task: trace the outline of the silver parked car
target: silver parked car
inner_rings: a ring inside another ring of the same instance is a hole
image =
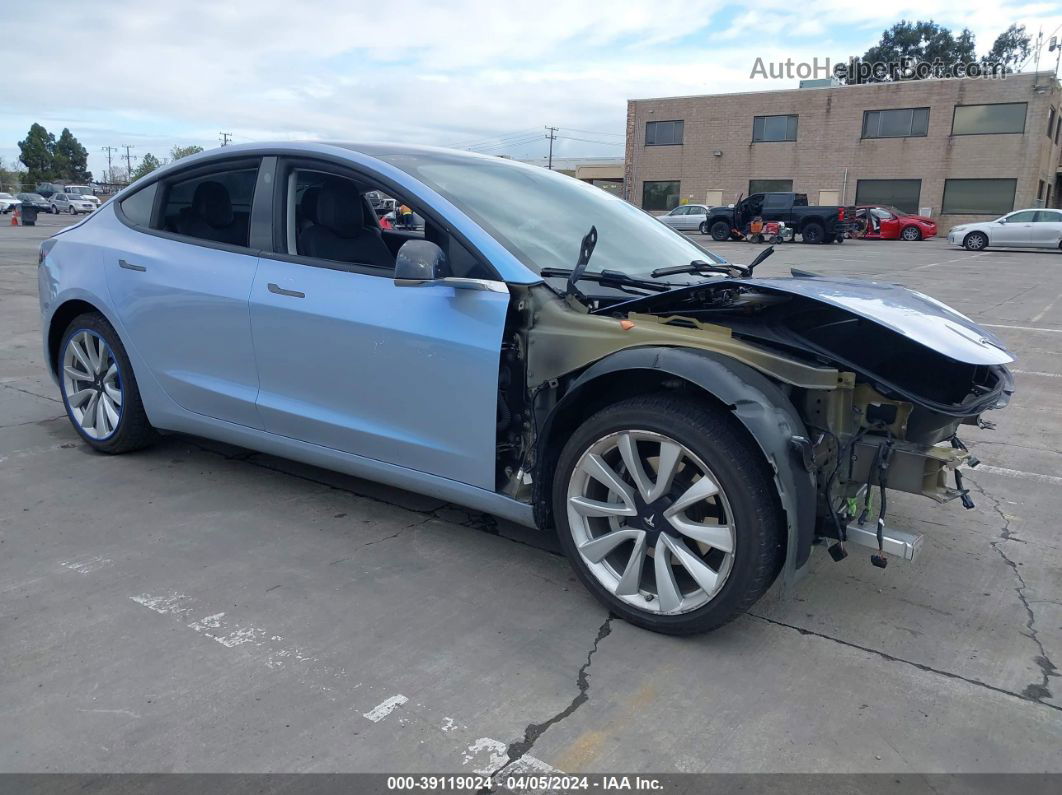
[[[92,201],[78,194],[60,193],[55,193],[50,198],[51,212],[55,214],[63,212],[67,212],[72,215],[83,213],[90,213],[96,209],[96,204]]]
[[[989,246],[997,247],[1043,248],[1062,249],[1062,209],[1025,209],[1010,213],[995,220],[955,226],[949,231],[948,238],[950,243],[975,251],[982,250]]]
[[[686,204],[675,208],[665,215],[659,217],[659,220],[674,229],[682,231],[698,231],[702,234],[708,234],[707,222],[709,206],[697,204]]]

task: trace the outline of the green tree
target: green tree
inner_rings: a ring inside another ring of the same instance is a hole
[[[1029,57],[1031,39],[1027,33],[1024,25],[1012,24],[1009,28],[998,36],[984,60],[988,65],[999,65],[1007,74],[1011,73],[1025,62]]]
[[[35,186],[39,182],[48,181],[56,177],[55,170],[55,151],[56,143],[54,135],[50,133],[40,124],[34,123],[30,128],[26,138],[19,142],[20,155],[19,159],[27,168],[27,181]]]
[[[76,182],[89,182],[93,179],[91,172],[87,170],[87,163],[88,153],[86,149],[68,129],[64,127],[54,147],[54,162],[53,169],[57,176]]]
[[[150,153],[146,153],[134,170],[131,177],[134,181],[150,173],[160,167],[162,164],[157,157]]]
[[[170,151],[171,160],[175,161],[194,154],[204,151],[203,147],[196,145],[183,146],[175,145]]]
[[[977,62],[974,35],[971,31],[964,28],[958,36],[930,19],[914,22],[904,19],[882,33],[880,41],[861,56],[864,64],[889,64],[885,72],[868,76],[855,74],[847,75],[845,82],[850,84],[863,82],[880,83],[896,80],[920,80],[924,77],[949,75],[953,66],[957,64],[972,64]],[[912,66],[919,64],[940,65],[920,73],[902,74],[900,65],[906,63]]]

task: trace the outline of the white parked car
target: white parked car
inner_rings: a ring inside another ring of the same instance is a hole
[[[55,193],[50,197],[51,211],[54,214],[65,212],[75,215],[79,213],[90,213],[95,210],[97,206],[94,202],[79,194],[61,193]]]
[[[5,213],[10,212],[23,203],[10,193],[0,192],[0,212]]]
[[[948,233],[949,242],[973,251],[979,251],[989,247],[1009,247],[1062,249],[1062,209],[1028,209],[1012,212],[995,220],[954,226]]]
[[[657,217],[659,220],[674,229],[682,231],[698,231],[702,234],[708,234],[707,222],[709,206],[697,204],[688,204],[678,206],[665,215]]]
[[[64,185],[64,192],[73,195],[77,195],[91,202],[98,208],[100,204],[99,198],[94,195],[91,187],[86,185]]]

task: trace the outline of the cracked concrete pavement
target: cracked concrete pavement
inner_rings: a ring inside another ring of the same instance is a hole
[[[107,458],[90,453],[68,425],[41,360],[35,274],[36,243],[66,219],[44,218],[40,227],[0,231],[0,771],[336,771],[801,772],[1034,772],[1062,770],[1062,550],[1056,520],[1062,513],[1062,300],[1062,255],[1021,252],[964,253],[942,243],[849,242],[842,246],[783,246],[760,269],[776,276],[795,263],[819,272],[876,275],[922,290],[989,325],[1014,348],[1018,394],[993,431],[971,429],[962,436],[985,464],[966,477],[978,505],[974,512],[899,494],[889,502],[894,523],[927,534],[922,559],[877,570],[858,549],[840,565],[816,549],[809,575],[786,595],[776,586],[749,614],[716,633],[686,640],[652,635],[611,617],[579,586],[550,538],[425,497],[193,437],[170,436],[143,454]],[[717,246],[727,257],[748,261],[757,249],[730,243]]]

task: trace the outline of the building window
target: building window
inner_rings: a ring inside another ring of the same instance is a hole
[[[681,145],[683,141],[684,124],[683,120],[672,120],[668,121],[654,121],[646,123],[646,145]]]
[[[754,116],[753,137],[753,142],[797,141],[798,115],[776,115],[774,116]]]
[[[857,181],[855,204],[860,206],[879,205],[894,207],[904,212],[914,214],[918,214],[921,183],[921,179],[866,179]]]
[[[1024,133],[1027,102],[978,105],[958,105],[954,107],[952,135],[998,134],[1007,133]]]
[[[862,137],[867,138],[884,138],[926,136],[928,131],[929,111],[928,107],[913,108],[865,111],[864,116]]]
[[[680,181],[645,181],[643,185],[643,191],[642,208],[646,210],[670,210],[678,206],[680,193]]]
[[[964,214],[1001,215],[1013,210],[1017,179],[947,179],[945,185],[942,206],[942,214]]]
[[[1049,107],[1049,113],[1047,129],[1047,138],[1052,138],[1055,132],[1054,127],[1056,119],[1056,111],[1054,107]]]
[[[791,192],[793,189],[793,179],[751,179],[749,182],[749,187],[748,191],[749,195],[758,193],[777,192]]]

